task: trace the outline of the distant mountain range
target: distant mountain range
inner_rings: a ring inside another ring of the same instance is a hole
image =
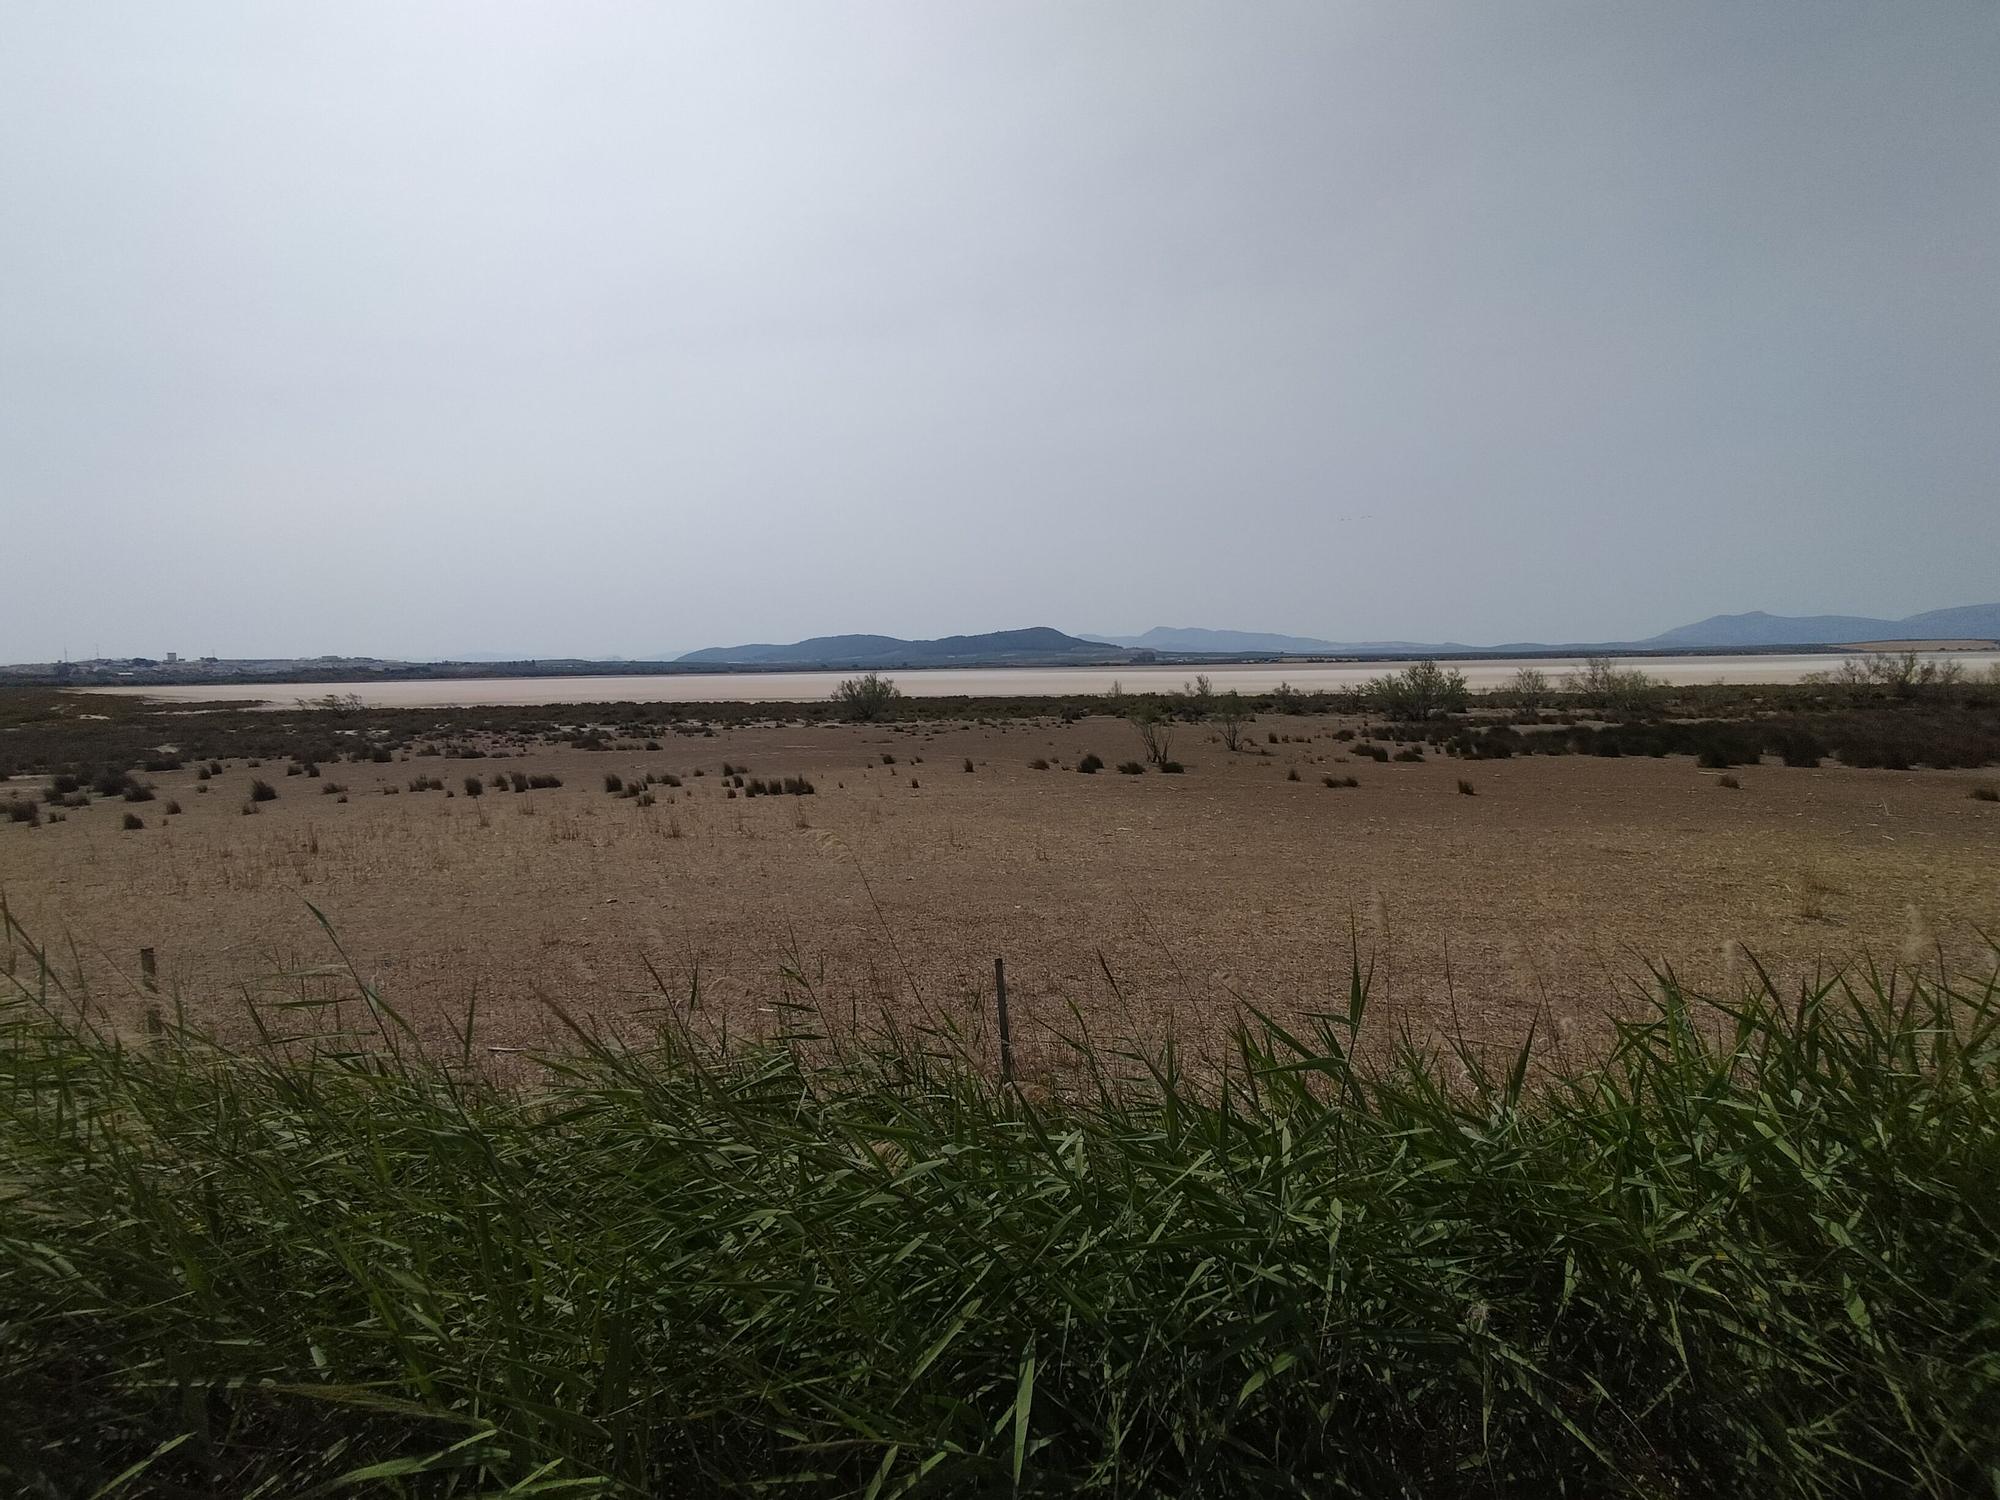
[[[876,668],[966,665],[1083,665],[1130,660],[1131,653],[1114,645],[1082,639],[1045,626],[926,640],[909,640],[883,635],[842,635],[818,637],[787,644],[754,644],[703,649],[677,658],[684,665],[847,668]]]
[[[1346,642],[1278,634],[1183,627],[1156,627],[1138,636],[1105,635],[1096,638],[1115,645],[1177,653],[1271,653],[1352,655],[1538,651],[1597,648],[1631,651],[1737,650],[1904,640],[2000,640],[2000,603],[1935,610],[1898,619],[1835,615],[1788,617],[1759,612],[1715,616],[1641,640],[1606,642],[1515,642],[1477,648],[1460,643],[1393,640]]]
[[[1480,647],[1461,643],[1390,640],[1343,642],[1284,634],[1189,627],[1156,627],[1139,635],[1077,636],[1043,627],[917,641],[881,635],[824,636],[786,644],[759,643],[694,651],[676,659],[679,666],[870,668],[985,665],[1088,665],[1144,660],[1147,653],[1175,656],[1378,656],[1500,654],[1593,650],[1646,651],[1727,651],[1901,640],[2000,640],[2000,603],[1935,610],[1898,619],[1838,615],[1787,617],[1760,612],[1715,616],[1641,640],[1597,642],[1516,642]]]
[[[1135,636],[1103,635],[1092,638],[1127,648],[1179,653],[1254,654],[1346,654],[1358,652],[1381,653],[1410,650],[1462,652],[1480,649],[1452,643],[1425,643],[1398,641],[1339,643],[1316,638],[1259,632],[1160,626]]]
[[[1799,645],[1818,645],[1897,640],[2000,640],[2000,603],[1934,610],[1898,619],[1846,616],[1783,617],[1760,612],[1716,616],[1665,632],[1637,645],[1667,649],[1710,649]]]
[[[1284,634],[1189,627],[1158,627],[1136,636],[1076,636],[1046,626],[916,641],[874,634],[823,636],[786,644],[762,643],[700,650],[669,660],[546,658],[522,660],[484,654],[430,662],[345,657],[167,660],[127,658],[0,665],[0,684],[50,683],[60,685],[268,682],[698,673],[714,669],[881,669],[963,666],[1123,665],[1163,660],[1198,666],[1205,658],[1382,657],[1741,651],[1916,641],[2000,644],[2000,603],[1934,610],[1897,619],[1836,615],[1787,617],[1758,612],[1715,616],[1638,641],[1542,643],[1518,642],[1478,647],[1460,643],[1393,640],[1342,642]]]

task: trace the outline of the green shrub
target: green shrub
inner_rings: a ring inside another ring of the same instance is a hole
[[[871,722],[887,717],[902,694],[900,688],[890,679],[875,671],[869,671],[858,677],[840,681],[833,694],[833,700],[845,718],[858,722]]]
[[[1399,672],[1372,679],[1365,688],[1365,697],[1371,706],[1399,720],[1421,720],[1465,710],[1470,697],[1463,671],[1443,668],[1436,660],[1424,659]]]
[[[1613,658],[1597,656],[1587,658],[1582,669],[1569,675],[1565,689],[1597,708],[1614,713],[1633,713],[1645,708],[1659,685],[1641,670],[1619,668]]]

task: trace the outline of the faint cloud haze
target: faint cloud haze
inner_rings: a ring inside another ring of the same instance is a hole
[[[495,4],[9,5],[0,57],[0,660],[87,653],[644,654],[851,630],[922,636],[1036,624],[1133,632],[1172,622],[1350,639],[1633,639],[1720,610],[1896,615],[1993,598],[2000,543],[2000,10],[1988,3],[1386,4]]]

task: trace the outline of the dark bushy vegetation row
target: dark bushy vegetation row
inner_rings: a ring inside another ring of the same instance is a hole
[[[1831,756],[1850,766],[1895,769],[1977,767],[2000,761],[2000,709],[1903,707],[1869,713],[1849,711],[1812,715],[1781,715],[1745,720],[1654,720],[1597,725],[1573,724],[1553,727],[1467,726],[1443,742],[1451,752],[1480,759],[1536,754],[1635,755],[1694,755],[1703,766],[1716,768],[1755,763],[1765,754],[1781,757],[1788,766],[1810,767]]]
[[[471,1022],[450,1057],[423,1057],[378,995],[364,997],[380,1035],[295,1039],[296,1008],[265,1015],[268,1045],[235,1051],[180,1025],[128,1044],[83,1024],[31,949],[17,945],[0,1040],[0,1471],[20,1495],[87,1495],[137,1464],[128,1494],[784,1494],[1947,1495],[1990,1493],[2000,1470],[2000,999],[1993,988],[1878,975],[1776,995],[1701,1001],[1669,984],[1596,1070],[1534,1081],[1531,1052],[1492,1072],[1476,1052],[1355,1063],[1367,992],[1357,972],[1342,1010],[1300,1029],[1252,1019],[1220,1074],[1079,1047],[1055,1082],[1017,1094],[972,1063],[946,1029],[841,1039],[809,1035],[723,1052],[673,1030],[636,1052],[601,1044],[584,1028],[535,1089],[483,1078]]]
[[[0,776],[70,774],[82,782],[226,759],[286,762],[302,767],[432,754],[479,760],[549,743],[605,751],[759,722],[833,723],[846,717],[841,703],[594,704],[533,707],[390,709],[307,707],[267,711],[220,704],[197,712],[125,698],[89,697],[38,689],[0,689]],[[2000,688],[1971,683],[1910,698],[1879,688],[1813,684],[1790,687],[1687,687],[1647,689],[1613,710],[1575,693],[1547,692],[1530,701],[1502,692],[1477,700],[1475,711],[1398,727],[1382,737],[1406,741],[1430,739],[1474,756],[1528,753],[1705,754],[1712,764],[1736,764],[1764,750],[1801,762],[1831,754],[1854,766],[1968,766],[2000,762]],[[1113,714],[1147,725],[1162,741],[1169,725],[1211,723],[1230,741],[1257,715],[1359,713],[1370,707],[1365,692],[1307,693],[1281,688],[1265,694],[1125,694],[1108,697],[894,698],[881,705],[881,718],[898,723],[1063,720]]]

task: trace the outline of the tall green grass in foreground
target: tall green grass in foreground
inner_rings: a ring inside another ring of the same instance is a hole
[[[1079,1047],[1060,1086],[1025,1098],[980,1073],[935,1034],[857,1045],[788,1039],[716,1053],[669,1029],[646,1051],[578,1039],[538,1088],[498,1085],[457,1057],[421,1057],[384,1008],[369,1046],[293,1041],[232,1049],[179,1026],[134,1045],[92,1032],[31,974],[0,1016],[0,1469],[23,1494],[297,1495],[998,1493],[1479,1495],[1990,1494],[2000,1482],[2000,997],[1993,986],[1876,973],[1737,1000],[1697,999],[1667,981],[1597,1070],[1531,1083],[1529,1057],[1489,1073],[1475,1055],[1384,1048],[1371,1066],[1351,1062],[1367,989],[1356,972],[1342,1011],[1293,1030],[1257,1017],[1216,1072]]]

